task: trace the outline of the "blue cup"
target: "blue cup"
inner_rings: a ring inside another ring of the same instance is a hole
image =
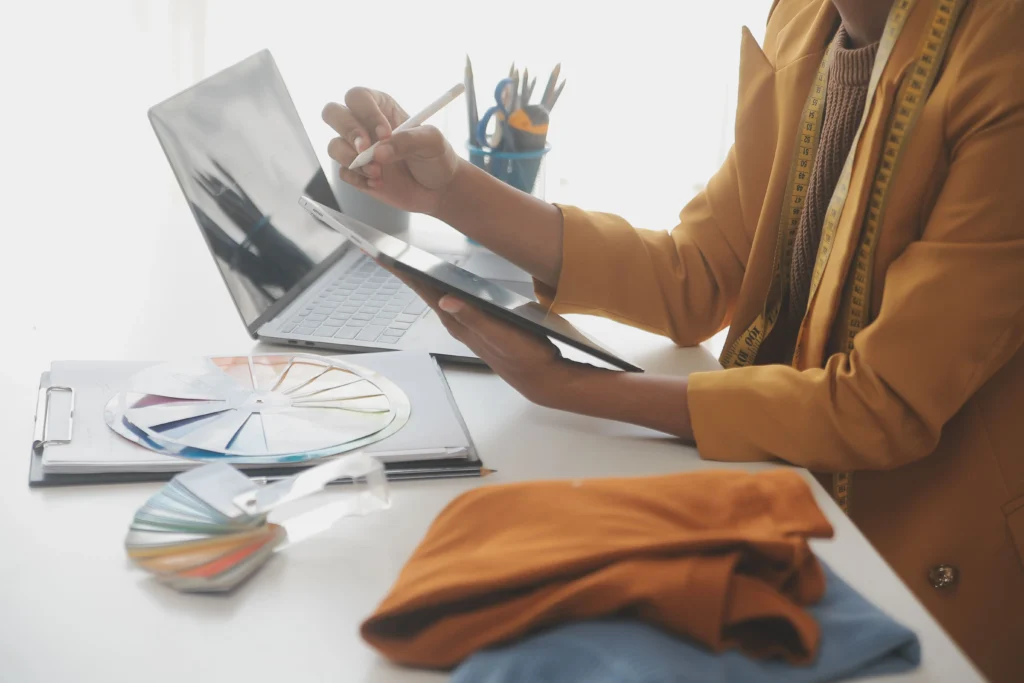
[[[541,149],[510,152],[483,148],[467,142],[467,147],[471,162],[500,180],[528,194],[535,194],[543,198],[543,182],[538,189],[537,182],[545,155],[552,149],[548,143]],[[535,188],[539,194],[535,193]]]

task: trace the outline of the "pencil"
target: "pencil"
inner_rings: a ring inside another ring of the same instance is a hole
[[[560,72],[561,66],[559,62],[555,67],[551,73],[541,100],[541,105],[548,109],[550,100],[554,93],[554,91]]]
[[[565,81],[564,79],[555,91],[551,99],[550,104],[545,108],[550,112],[553,108],[559,97],[565,85]]]

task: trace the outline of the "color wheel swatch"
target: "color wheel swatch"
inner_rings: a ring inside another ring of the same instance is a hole
[[[191,458],[253,465],[299,463],[352,450],[385,438],[405,425],[411,413],[407,397],[395,384],[371,370],[337,360],[302,354],[204,358],[170,363],[145,368],[131,379],[129,389],[114,396],[105,408],[106,423],[119,435],[154,451]]]

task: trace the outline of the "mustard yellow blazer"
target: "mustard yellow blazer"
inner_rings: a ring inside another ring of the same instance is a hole
[[[794,365],[763,365],[690,376],[689,403],[698,448],[703,458],[724,461],[784,460],[819,473],[854,471],[851,517],[979,667],[994,680],[1024,681],[1024,91],[1024,0],[973,0],[963,12],[940,75],[907,144],[883,219],[874,265],[872,323],[857,336],[851,353],[833,339],[843,284],[854,255],[895,92],[910,65],[934,6],[932,0],[917,0],[879,83],[855,156],[849,196],[820,288],[803,324],[807,352]],[[693,346],[731,324],[727,348],[764,307],[798,122],[823,52],[840,19],[830,0],[775,0],[762,49],[747,31],[743,33],[735,143],[722,167],[683,211],[673,232],[638,230],[617,216],[564,207],[564,257],[557,291],[538,286],[540,297],[559,312],[602,315]]]

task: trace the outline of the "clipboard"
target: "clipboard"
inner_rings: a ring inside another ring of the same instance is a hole
[[[148,453],[145,449],[129,442],[113,432],[102,419],[102,406],[118,390],[115,369],[123,376],[156,362],[107,361],[85,362],[55,362],[49,371],[41,373],[35,411],[33,439],[30,449],[29,487],[168,481],[176,474],[204,463],[171,456],[151,456],[170,460],[165,468],[154,469],[150,466],[138,471],[125,470],[124,465],[104,471],[78,472],[48,471],[44,457],[55,449],[92,447],[101,450],[108,448],[124,453],[132,451]],[[445,450],[440,444],[431,444],[429,458],[417,457],[415,453],[403,459],[400,451],[383,462],[386,476],[391,481],[447,478],[476,477],[486,473],[447,381],[436,359],[424,353],[392,351],[379,354],[361,354],[354,362],[369,366],[373,356],[390,356],[385,360],[393,363],[401,354],[422,355],[426,360],[414,359],[425,369],[433,368],[435,386],[428,391],[443,393],[444,402],[432,401],[434,411],[443,402],[448,419],[454,419],[460,433],[459,443]],[[305,467],[242,467],[237,468],[258,480],[269,482],[293,475]],[[54,368],[72,366],[95,368],[95,381],[53,383]],[[431,400],[423,387],[402,387],[410,396],[415,414],[417,403]],[[377,450],[386,453],[390,438],[378,443]],[[411,421],[395,436],[414,426]],[[417,434],[403,434],[407,442]],[[450,452],[452,457],[444,457],[443,452]],[[113,380],[107,383],[108,374]]]

